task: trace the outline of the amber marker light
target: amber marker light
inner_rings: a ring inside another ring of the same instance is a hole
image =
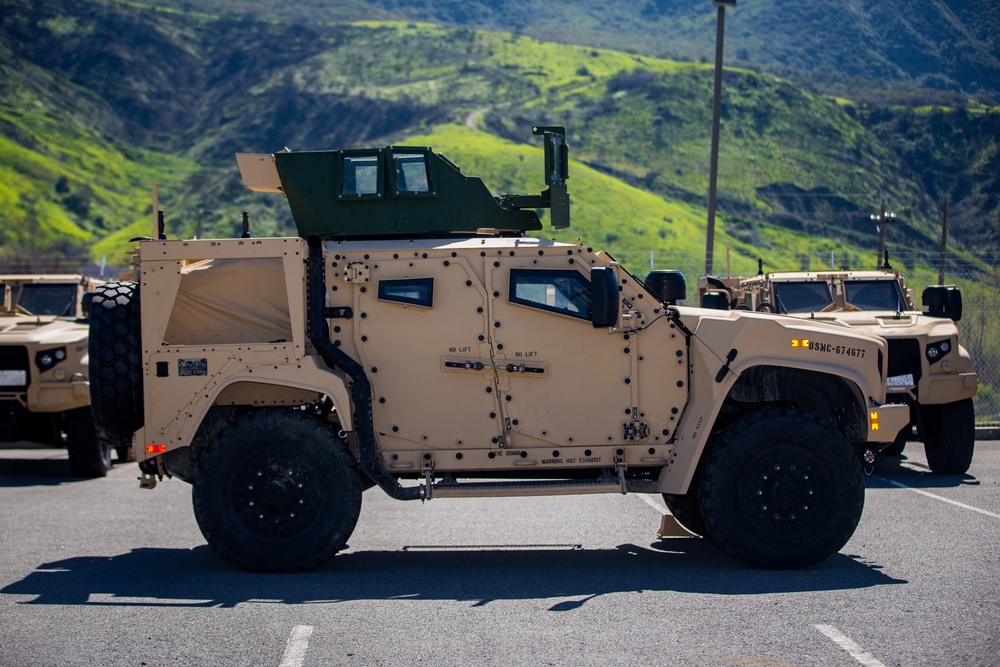
[[[809,339],[792,339],[791,343],[791,347],[795,348],[798,347],[806,348],[809,344]]]
[[[166,444],[147,444],[145,450],[147,454],[158,454],[165,453],[166,449]]]
[[[879,431],[878,416],[878,411],[871,411],[870,413],[871,431]]]

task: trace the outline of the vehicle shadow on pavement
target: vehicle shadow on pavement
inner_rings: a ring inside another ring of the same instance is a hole
[[[892,484],[885,480],[891,480],[913,488],[929,489],[936,488],[952,488],[962,486],[977,486],[981,483],[975,476],[968,474],[936,474],[931,472],[922,457],[915,456],[911,458],[904,454],[900,456],[884,456],[879,458],[873,470],[871,475],[866,476],[866,486],[870,488],[893,488]]]
[[[84,481],[83,478],[73,477],[70,470],[68,459],[64,458],[48,458],[40,459],[14,458],[4,457],[0,451],[0,487],[11,488],[15,487],[44,486],[58,485],[70,482]]]
[[[711,542],[693,537],[662,540],[648,546],[624,544],[612,549],[586,549],[571,545],[523,549],[442,547],[412,551],[347,551],[317,570],[295,574],[253,574],[231,568],[218,559],[207,545],[188,549],[141,548],[122,555],[106,557],[76,557],[40,565],[34,573],[1,589],[0,593],[35,597],[20,604],[223,607],[245,604],[308,604],[369,600],[413,599],[461,601],[477,607],[498,600],[555,599],[549,611],[571,611],[595,596],[622,592],[667,591],[698,594],[745,595],[860,589],[907,582],[887,576],[878,567],[861,562],[858,557],[839,554],[813,569],[785,571],[747,569],[726,558]]]

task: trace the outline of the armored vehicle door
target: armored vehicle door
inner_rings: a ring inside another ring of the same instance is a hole
[[[497,372],[498,392],[509,447],[518,449],[542,446],[577,447],[616,444],[665,444],[687,398],[687,355],[684,340],[666,319],[661,305],[634,281],[621,279],[615,291],[625,317],[634,316],[637,327],[650,325],[644,333],[610,332],[608,327],[594,328],[591,317],[591,261],[578,249],[575,258],[567,255],[544,257],[522,251],[507,253],[489,267],[491,306],[490,333]],[[645,342],[640,351],[640,334]]]
[[[622,336],[592,326],[589,270],[571,258],[541,255],[522,250],[505,253],[489,265],[490,331],[502,414],[509,439],[506,446],[516,449],[545,446],[566,447],[605,444],[620,441],[622,418],[630,404],[630,360],[623,351]]]
[[[340,259],[356,308],[353,314],[354,342],[371,381],[374,425],[385,452],[442,449],[496,448],[501,426],[496,402],[495,377],[487,335],[487,295],[481,279],[463,258],[430,246],[409,253],[368,253],[352,262],[352,256]]]

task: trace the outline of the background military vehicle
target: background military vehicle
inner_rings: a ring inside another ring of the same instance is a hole
[[[87,303],[85,296],[97,287],[102,281],[75,274],[31,275],[9,274],[0,276],[0,423],[0,436],[6,441],[27,440],[44,444],[67,447],[71,474],[83,477],[104,477],[111,465],[111,447],[97,438],[92,418],[89,391]]]
[[[423,146],[237,156],[247,187],[286,195],[301,237],[140,241],[135,255],[140,282],[106,284],[93,299],[92,340],[123,345],[99,362],[92,387],[98,428],[116,443],[132,440],[146,488],[168,475],[193,483],[193,510],[205,538],[221,557],[249,570],[292,571],[314,567],[343,549],[359,515],[363,490],[376,485],[395,499],[639,492],[661,494],[678,521],[747,565],[766,567],[807,567],[828,558],[847,542],[859,521],[864,501],[863,465],[909,421],[907,406],[885,404],[885,341],[864,332],[798,319],[675,307],[679,276],[652,275],[649,282],[671,293],[659,295],[600,250],[527,236],[542,227],[536,209],[549,207],[552,226],[568,226],[567,151],[562,127],[544,127],[546,190],[538,195],[492,195],[480,179],[464,175],[449,159]]]
[[[702,279],[702,298],[712,307],[737,307],[809,318],[818,321],[835,321],[876,334],[888,341],[888,400],[912,405],[911,421],[883,453],[900,454],[909,438],[923,441],[929,467],[934,473],[963,474],[970,468],[975,446],[975,418],[972,398],[978,390],[978,376],[973,370],[969,352],[958,343],[957,323],[962,317],[962,294],[956,286],[936,285],[925,288],[922,294],[923,313],[917,306],[902,276],[890,267],[887,256],[883,269],[867,271],[771,272],[744,279]]]

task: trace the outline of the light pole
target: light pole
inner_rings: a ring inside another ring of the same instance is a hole
[[[885,200],[880,198],[880,213],[870,215],[871,220],[876,224],[879,234],[877,261],[876,268],[881,268],[883,264],[885,229],[888,224],[895,221],[897,215],[893,212],[887,212],[885,209]]]
[[[723,47],[725,11],[725,7],[735,7],[737,0],[713,0],[712,4],[718,8],[715,65],[714,94],[711,145],[709,193],[706,247],[705,275],[711,275],[713,262],[714,246],[714,229],[715,223],[719,133],[721,102]]]

